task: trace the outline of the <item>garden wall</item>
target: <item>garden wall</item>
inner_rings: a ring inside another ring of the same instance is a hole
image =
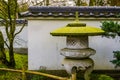
[[[59,20],[61,19],[55,20],[46,19],[42,20],[37,19],[33,18],[35,19],[29,19],[28,22],[28,62],[29,68],[30,70],[43,69],[53,70],[64,69],[64,66],[61,65],[62,60],[64,57],[60,55],[59,50],[66,47],[66,38],[64,37],[55,37],[50,35],[50,32],[55,29],[59,27],[60,27],[64,26],[70,22],[74,21],[69,19],[67,20]],[[120,41],[119,37],[118,37],[114,39],[110,38],[110,39],[100,36],[90,36],[89,39],[89,47],[90,47],[96,50],[96,54],[91,57],[94,60],[95,64],[95,69],[114,69],[114,65],[112,63],[108,62],[113,59],[113,50],[119,50],[120,46],[119,39]],[[86,20],[84,19],[80,21],[85,23],[90,26],[100,27],[101,23],[100,24],[101,20],[95,20],[97,19],[89,20],[91,19]],[[103,19],[102,21],[104,21]]]

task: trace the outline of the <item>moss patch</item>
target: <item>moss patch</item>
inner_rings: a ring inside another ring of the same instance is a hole
[[[91,35],[89,36],[99,35],[104,33],[104,31],[99,28],[93,27],[89,27],[91,26],[87,27],[62,27],[55,30],[50,33],[51,35],[56,36],[76,36],[89,35],[87,36]]]

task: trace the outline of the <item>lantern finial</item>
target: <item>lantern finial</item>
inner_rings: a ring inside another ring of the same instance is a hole
[[[75,17],[76,17],[75,21],[79,21],[79,18],[78,11],[75,12]]]

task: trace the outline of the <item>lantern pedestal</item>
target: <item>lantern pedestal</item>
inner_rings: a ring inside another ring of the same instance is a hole
[[[90,58],[88,58],[83,60],[79,60],[75,59],[77,60],[73,59],[75,60],[71,59],[65,58],[64,59],[62,63],[62,66],[63,64],[65,68],[68,73],[71,74],[72,73],[72,69],[75,68],[76,68],[77,72],[83,70],[87,70],[85,69],[90,68],[94,66],[94,63],[92,59]]]
[[[84,79],[86,80],[90,80],[90,77],[89,76],[93,70],[94,65],[94,61],[90,58],[87,58],[83,60],[82,59],[80,60],[75,59],[77,60],[74,59],[70,59],[64,58],[63,63],[62,61],[62,66],[63,64],[68,74],[72,75],[73,71],[73,68],[76,72],[83,71],[84,71]]]
[[[62,63],[63,64],[65,68],[68,73],[68,74],[72,75],[73,72],[72,72],[74,68],[76,72],[78,72],[83,70],[85,71],[84,76],[85,80],[89,80],[90,78],[89,76],[93,69],[94,63],[92,59],[88,57],[95,54],[96,52],[95,50],[88,47],[88,36],[81,36],[79,37],[67,37],[67,42],[66,40],[67,44],[66,42],[67,46],[67,48],[61,49],[60,54],[61,52],[61,55],[65,56],[65,57]]]

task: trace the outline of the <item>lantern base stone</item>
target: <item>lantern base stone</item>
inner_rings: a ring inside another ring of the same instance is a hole
[[[90,77],[89,76],[93,70],[94,63],[92,59],[90,58],[82,59],[78,60],[76,59],[72,59],[64,58],[64,59],[62,63],[66,70],[68,74],[72,75],[73,71],[72,73],[73,69],[76,69],[76,72],[83,71],[84,71],[84,79],[86,80],[90,80]]]

